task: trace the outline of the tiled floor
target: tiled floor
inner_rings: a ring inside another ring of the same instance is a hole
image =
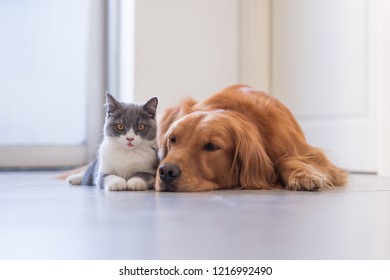
[[[118,192],[107,192],[88,187],[70,187],[63,181],[56,180],[54,172],[0,172],[0,259],[390,259],[390,178],[379,177],[372,175],[352,175],[348,186],[319,192],[263,191],[220,191],[197,193]]]

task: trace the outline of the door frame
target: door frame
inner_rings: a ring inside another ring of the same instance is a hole
[[[371,33],[370,40],[371,40],[372,68],[372,82],[377,93],[377,117],[378,161],[378,175],[390,176],[390,112],[389,108],[390,102],[390,83],[389,79],[390,69],[390,39],[388,35],[390,32],[390,20],[389,16],[390,10],[390,5],[389,1],[383,0],[375,0],[373,1],[368,1],[369,15],[371,22],[372,29],[368,31]]]

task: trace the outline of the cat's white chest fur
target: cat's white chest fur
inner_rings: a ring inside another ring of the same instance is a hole
[[[154,172],[153,167],[157,159],[156,152],[157,146],[156,141],[144,141],[138,146],[131,148],[124,147],[116,138],[110,137],[106,137],[101,144],[99,152],[99,160],[100,166],[99,171],[103,174],[114,174],[127,180],[135,174],[141,172],[145,172],[149,173]]]

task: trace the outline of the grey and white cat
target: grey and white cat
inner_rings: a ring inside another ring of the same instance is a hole
[[[107,190],[113,191],[132,190],[144,190],[153,188],[155,176],[158,164],[157,148],[156,133],[157,135],[156,112],[158,100],[155,96],[142,105],[120,102],[107,92],[106,95],[106,116],[104,128],[104,137],[100,146],[97,159],[91,163],[86,171],[81,173],[72,175],[68,177],[68,182],[73,185],[96,185]]]

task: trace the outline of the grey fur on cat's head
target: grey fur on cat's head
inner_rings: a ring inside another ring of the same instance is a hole
[[[125,135],[132,129],[136,135],[140,135],[142,139],[153,140],[156,138],[157,129],[156,118],[156,111],[158,103],[157,97],[153,97],[144,104],[142,105],[121,102],[115,99],[110,93],[106,92],[106,120],[104,128],[104,132],[105,136],[118,137]]]

